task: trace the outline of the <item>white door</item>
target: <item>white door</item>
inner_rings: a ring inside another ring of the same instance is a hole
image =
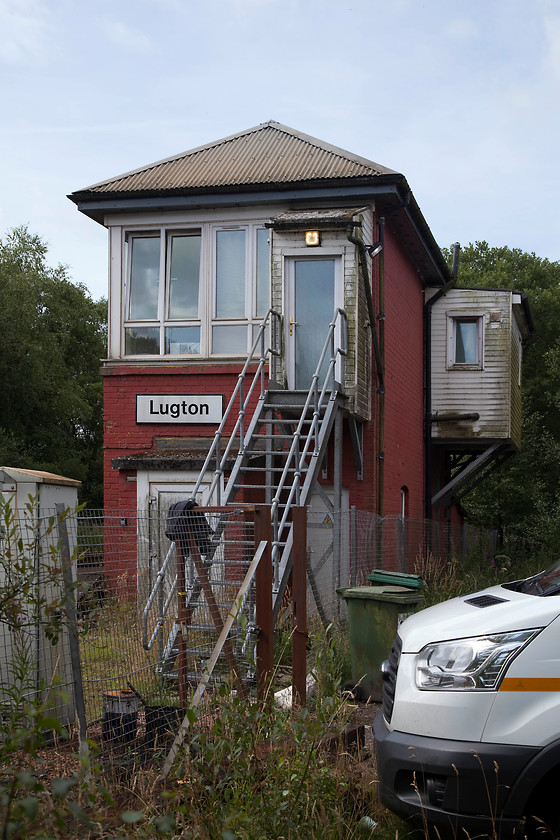
[[[172,545],[165,535],[167,516],[170,506],[176,502],[191,499],[199,474],[194,472],[178,471],[168,471],[137,471],[137,508],[139,512],[138,527],[138,588],[140,593],[144,590],[147,597]],[[201,485],[196,498],[198,504],[204,506],[208,500],[208,490],[213,476],[208,473],[208,481]]]
[[[342,257],[334,255],[314,255],[302,257],[286,257],[285,267],[286,287],[286,357],[288,388],[295,390],[308,390],[319,361],[336,307],[342,306]],[[330,353],[327,352],[321,368],[319,382],[321,386],[328,368]]]

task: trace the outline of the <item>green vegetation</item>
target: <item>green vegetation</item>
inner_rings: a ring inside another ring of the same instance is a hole
[[[535,325],[535,334],[524,350],[523,373],[523,413],[522,450],[489,476],[462,501],[469,520],[481,527],[497,530],[501,537],[503,553],[517,559],[540,556],[540,566],[546,568],[560,554],[560,485],[557,478],[560,473],[560,335],[558,328],[560,317],[560,262],[551,262],[520,250],[503,247],[491,247],[485,242],[477,242],[462,249],[459,266],[458,285],[463,287],[504,288],[526,293]],[[450,263],[452,255],[450,251],[446,253]]]
[[[423,607],[427,607],[440,602],[504,582],[522,579],[536,573],[547,566],[542,566],[532,558],[522,557],[515,560],[504,554],[498,554],[489,558],[484,552],[476,552],[467,557],[454,557],[448,562],[443,562],[432,555],[416,557],[414,572],[422,577]]]
[[[106,355],[106,301],[93,302],[84,286],[71,282],[66,267],[49,268],[46,264],[47,246],[40,237],[32,234],[24,227],[18,227],[0,239],[0,310],[2,314],[2,329],[0,333],[0,381],[2,385],[2,400],[0,404],[0,461],[1,465],[44,470],[68,476],[83,482],[81,499],[91,507],[102,507],[102,387],[99,373],[100,359]]]
[[[351,715],[351,708],[340,696],[339,651],[345,648],[344,636],[330,628],[330,641],[322,633],[309,653],[319,674],[317,689],[307,708],[294,711],[282,708],[271,702],[241,701],[228,685],[222,685],[202,709],[189,711],[190,735],[173,766],[170,776],[164,781],[157,779],[166,750],[156,750],[147,762],[124,748],[98,755],[92,766],[81,766],[75,757],[68,762],[74,771],[65,777],[46,779],[47,751],[42,751],[41,720],[38,715],[32,728],[33,744],[23,748],[23,769],[4,764],[5,794],[2,804],[4,837],[28,840],[83,837],[94,838],[157,837],[236,840],[260,840],[264,837],[294,839],[364,838],[371,836],[371,825],[388,821],[376,798],[371,755],[341,748],[337,737]]]

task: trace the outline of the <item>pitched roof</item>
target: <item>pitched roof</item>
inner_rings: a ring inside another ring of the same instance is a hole
[[[85,195],[130,194],[153,194],[260,186],[277,187],[281,185],[365,179],[399,175],[392,170],[274,121],[270,121],[241,132],[98,183],[72,194],[72,198]]]
[[[300,205],[319,202],[361,202],[375,200],[377,210],[391,216],[391,221],[424,281],[439,284],[449,278],[449,270],[403,174],[274,121],[269,121],[241,132],[75,191],[69,197],[82,212],[101,224],[105,224],[107,215],[123,213],[162,212],[198,207],[227,206],[250,203],[264,207],[279,200]]]

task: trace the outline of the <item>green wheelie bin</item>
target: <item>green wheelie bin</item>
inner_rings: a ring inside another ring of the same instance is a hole
[[[347,604],[352,674],[353,692],[356,699],[382,702],[383,683],[380,671],[381,664],[388,656],[400,623],[417,609],[423,598],[421,591],[422,581],[419,576],[374,569],[367,578],[372,584],[337,589],[337,593]]]

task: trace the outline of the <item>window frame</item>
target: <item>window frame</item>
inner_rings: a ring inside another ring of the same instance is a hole
[[[202,231],[195,229],[186,231],[182,229],[180,230],[165,230],[165,251],[164,260],[165,266],[164,283],[165,287],[164,294],[164,323],[171,323],[189,321],[200,321],[200,315],[202,299],[202,272],[201,268],[202,264]],[[199,253],[198,258],[199,262],[198,281],[198,296],[196,305],[197,313],[193,316],[186,316],[175,318],[170,315],[172,286],[171,281],[172,262],[173,256],[173,240],[180,237],[187,238],[185,237],[199,238]]]
[[[264,316],[257,315],[263,284],[259,285],[258,267],[259,269],[258,248],[262,239],[259,232],[266,231],[269,249],[268,270],[268,288],[270,301],[270,269],[271,237],[263,219],[238,223],[216,223],[131,226],[122,228],[123,269],[122,276],[121,346],[120,358],[157,360],[170,359],[205,359],[246,356],[253,344],[255,328],[262,322]],[[240,230],[245,231],[245,267],[243,316],[221,317],[216,316],[217,284],[217,242],[219,231]],[[198,296],[198,316],[190,318],[170,318],[170,312],[172,243],[174,238],[182,235],[198,235],[200,239],[200,254]],[[159,238],[160,248],[157,318],[135,319],[129,317],[131,297],[133,291],[131,258],[134,239]],[[199,353],[166,353],[167,329],[184,327],[199,328]],[[245,327],[245,339],[232,353],[214,352],[212,347],[214,327]],[[126,344],[133,329],[140,330],[159,330],[159,347],[156,353],[126,353]]]
[[[481,311],[459,311],[447,312],[447,369],[457,371],[479,371],[484,369],[484,313]],[[464,362],[458,362],[456,354],[457,347],[458,323],[475,323],[477,328],[476,337],[476,357],[474,361]]]
[[[159,278],[161,277],[162,264],[161,241],[161,233],[154,231],[138,231],[138,233],[126,238],[125,243],[126,252],[125,253],[125,318],[132,323],[152,322],[154,318],[136,318],[130,317],[130,311],[133,299],[132,297],[133,291],[132,274],[134,243],[135,241],[150,240],[159,240],[159,263],[158,286],[157,294],[156,298],[157,302],[156,306],[159,314],[160,302],[159,298],[160,290]]]

